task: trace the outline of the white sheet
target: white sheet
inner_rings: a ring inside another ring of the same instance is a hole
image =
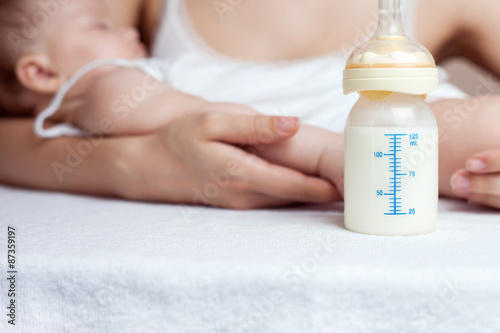
[[[217,209],[141,203],[0,187],[0,220],[1,332],[121,332],[436,332],[499,332],[500,326],[500,213],[473,207],[457,201],[441,200],[439,228],[432,234],[407,238],[376,237],[352,233],[343,229],[342,204],[244,212]],[[17,227],[18,269],[17,327],[7,326],[6,245],[7,224]]]

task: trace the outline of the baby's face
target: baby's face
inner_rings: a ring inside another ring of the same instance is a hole
[[[98,0],[73,0],[61,5],[61,8],[44,30],[42,34],[42,47],[48,56],[56,70],[68,77],[75,73],[81,67],[95,60],[105,58],[124,58],[128,59],[141,58],[147,55],[146,49],[139,39],[138,31],[131,28],[122,28],[115,26],[110,15]]]

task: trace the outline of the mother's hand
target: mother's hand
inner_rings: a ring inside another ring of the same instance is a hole
[[[451,178],[451,184],[454,194],[462,198],[468,199],[469,203],[489,206],[500,209],[500,149],[492,149],[474,155],[467,160],[465,169],[458,170]]]
[[[248,209],[273,206],[280,206],[296,202],[323,203],[341,199],[333,184],[325,180],[308,176],[287,168],[271,164],[233,145],[252,145],[256,149],[265,149],[265,145],[273,144],[291,137],[297,132],[299,125],[297,118],[231,114],[222,112],[188,115],[174,120],[164,129],[151,135],[120,140],[120,144],[122,151],[116,164],[118,172],[112,172],[118,178],[113,180],[118,184],[118,194],[126,198],[167,202],[210,205],[238,209]]]

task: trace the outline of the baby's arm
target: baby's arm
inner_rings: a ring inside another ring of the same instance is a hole
[[[128,135],[148,133],[159,129],[175,118],[188,113],[199,113],[224,112],[238,114],[259,114],[255,111],[242,105],[227,103],[211,103],[197,97],[183,93],[162,82],[158,82],[148,75],[139,70],[131,69],[119,69],[101,76],[89,92],[84,108],[76,116],[72,121],[78,126],[89,131],[98,129],[103,119],[108,119],[113,129],[111,135]],[[287,124],[291,131],[299,131],[294,137],[282,143],[275,145],[268,145],[269,136],[274,130],[263,128],[259,136],[263,145],[252,145],[251,150],[271,163],[286,166],[312,176],[318,176],[330,180],[336,185],[339,192],[343,194],[343,136],[326,130],[304,125],[299,128],[298,119],[295,123]]]
[[[103,120],[107,128],[112,128],[111,135],[130,135],[150,133],[163,127],[178,116],[193,112],[199,112],[207,102],[197,97],[179,92],[166,83],[158,81],[149,75],[138,69],[119,68],[102,74],[91,87],[87,94],[82,108],[74,116],[68,116],[75,125],[88,131],[96,130],[102,128]]]

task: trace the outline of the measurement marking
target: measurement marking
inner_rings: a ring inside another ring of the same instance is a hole
[[[407,215],[406,213],[402,213],[402,209],[398,209],[402,207],[402,198],[398,197],[397,192],[401,192],[402,185],[397,185],[402,183],[402,176],[406,176],[407,174],[401,172],[402,165],[401,158],[397,157],[398,153],[402,151],[402,143],[401,141],[403,136],[406,136],[406,134],[385,134],[385,136],[389,137],[389,153],[383,155],[385,156],[389,156],[389,170],[393,175],[393,177],[390,177],[390,183],[389,187],[391,192],[383,194],[390,197],[389,204],[389,213],[385,213],[385,215]]]

